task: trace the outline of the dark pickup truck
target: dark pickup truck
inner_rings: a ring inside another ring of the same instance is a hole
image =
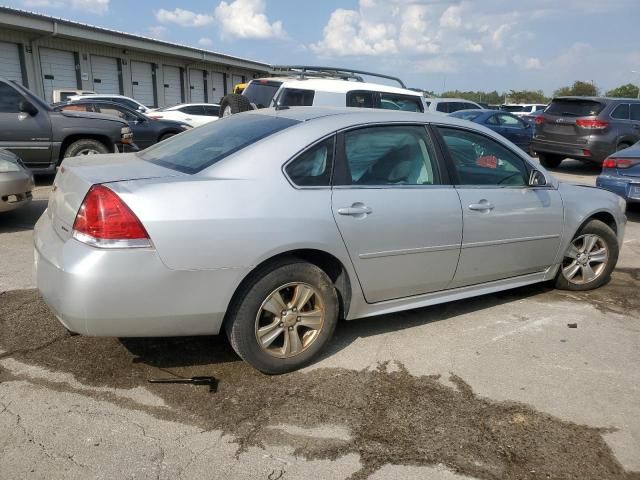
[[[100,154],[135,149],[132,132],[126,121],[109,115],[93,113],[65,111],[55,111],[46,103],[21,85],[0,78],[0,147],[12,151],[20,157],[26,166],[36,173],[53,173],[64,158],[80,155]]]

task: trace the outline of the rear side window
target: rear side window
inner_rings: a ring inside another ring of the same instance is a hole
[[[175,170],[190,174],[196,173],[212,165],[226,157],[258,141],[301,122],[292,119],[255,114],[236,114],[207,124],[199,128],[187,131],[168,140],[152,146],[138,154],[141,159]]]
[[[352,91],[347,93],[346,102],[346,106],[350,107],[367,108],[374,108],[375,104],[374,92],[368,91]]]
[[[314,98],[315,92],[314,90],[301,89],[285,88],[280,95],[277,102],[279,106],[312,106]]]
[[[416,112],[422,112],[424,111],[422,103],[420,98],[412,96],[388,93],[381,93],[381,109],[388,109],[405,111]]]
[[[452,113],[452,109],[451,111],[450,108],[452,102],[441,102],[437,104],[436,110],[440,112],[447,113]]]
[[[544,113],[562,116],[574,116],[578,117],[583,116],[592,116],[597,115],[601,112],[605,105],[598,101],[578,99],[554,99],[550,104],[545,111]]]
[[[273,81],[263,80],[253,80],[242,93],[249,101],[257,106],[257,108],[267,108],[271,106],[272,100],[282,83]]]
[[[193,115],[204,115],[204,108],[201,106],[186,106],[188,107],[183,107],[179,109],[182,112],[186,114]]]
[[[218,117],[219,115],[219,107],[217,106],[204,106],[204,115],[207,116],[211,116]]]
[[[332,136],[330,139],[325,140],[310,148],[288,164],[285,170],[288,176],[295,185],[300,186],[330,186],[331,180],[331,172],[333,161],[335,140]]]
[[[630,112],[630,108],[629,104],[620,104],[615,108],[611,114],[611,117],[617,119],[628,120],[629,118]]]
[[[640,104],[631,104],[630,111],[630,116],[631,120],[640,121]]]

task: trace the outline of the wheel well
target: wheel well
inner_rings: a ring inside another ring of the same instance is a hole
[[[59,160],[62,160],[67,149],[72,143],[78,140],[84,139],[88,139],[95,140],[103,144],[109,151],[113,151],[113,144],[109,138],[105,136],[98,135],[92,134],[75,134],[65,138],[61,146],[59,154]]]
[[[157,142],[161,141],[161,139],[167,135],[176,135],[183,132],[175,130],[166,130],[168,131],[163,131],[158,137]]]
[[[610,227],[614,232],[617,236],[617,224],[613,215],[607,212],[598,212],[586,219],[580,227],[580,229],[584,227],[588,222],[595,219],[600,221],[604,223]]]
[[[300,249],[281,253],[266,260],[254,267],[251,271],[242,281],[236,289],[230,302],[227,311],[229,311],[231,306],[237,301],[239,301],[239,294],[244,290],[247,285],[256,280],[256,275],[267,270],[272,266],[279,264],[288,260],[303,260],[315,265],[324,271],[330,278],[333,282],[338,293],[339,303],[339,318],[345,318],[350,306],[351,296],[351,282],[348,274],[341,261],[334,256],[324,251],[313,249]]]

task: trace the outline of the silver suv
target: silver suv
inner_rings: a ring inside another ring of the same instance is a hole
[[[558,97],[553,100],[541,115],[535,118],[535,132],[531,148],[538,153],[540,162],[544,167],[555,168],[566,158],[601,164],[611,153],[627,148],[640,140],[640,100],[599,97]]]

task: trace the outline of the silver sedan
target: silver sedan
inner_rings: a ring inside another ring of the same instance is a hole
[[[34,182],[32,173],[24,166],[19,158],[11,152],[0,148],[0,213],[13,210],[28,204],[32,199],[32,191],[34,187]]]
[[[625,229],[625,203],[618,196],[599,189],[559,183],[508,140],[481,126],[454,118],[413,113],[303,107],[242,113],[184,133],[138,154],[97,156],[66,159],[59,170],[49,204],[35,230],[35,267],[38,289],[64,326],[76,333],[99,336],[164,336],[217,334],[224,329],[238,355],[264,373],[283,373],[308,364],[330,340],[339,318],[352,319],[407,310],[547,281],[563,289],[586,290],[602,286],[615,268]]]

